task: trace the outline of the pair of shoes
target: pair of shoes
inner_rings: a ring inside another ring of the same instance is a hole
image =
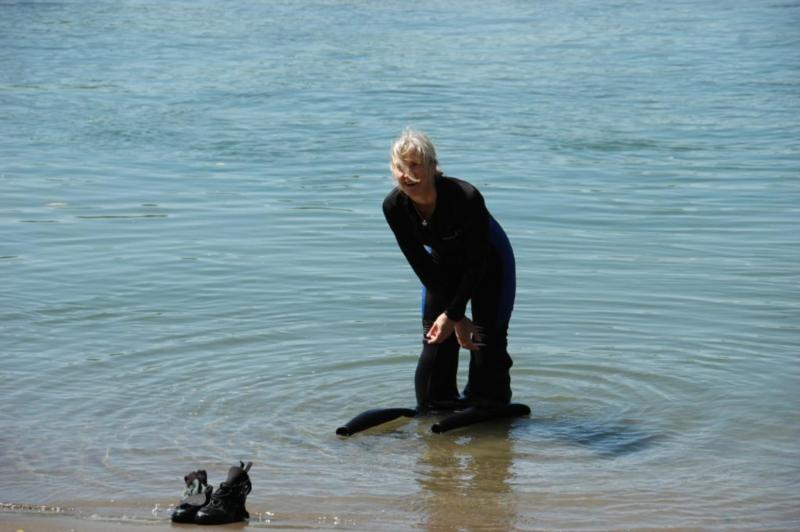
[[[246,498],[252,488],[248,472],[253,462],[240,462],[240,466],[232,466],[229,470],[227,480],[221,483],[215,492],[207,483],[207,476],[205,471],[201,470],[190,473],[184,477],[186,488],[183,499],[172,515],[172,521],[178,523],[189,523],[215,525],[237,522],[249,519],[249,514],[245,507]]]

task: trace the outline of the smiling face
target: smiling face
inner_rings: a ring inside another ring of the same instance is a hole
[[[435,207],[436,197],[435,179],[441,172],[438,166],[436,150],[431,140],[423,133],[407,128],[403,133],[394,143],[391,150],[391,167],[393,175],[398,186],[413,202],[427,210],[431,210]]]
[[[399,159],[392,161],[392,171],[399,188],[414,201],[417,203],[427,203],[433,198],[434,188],[434,181],[436,174],[436,165],[426,164],[421,155],[414,152],[410,152],[405,154]]]

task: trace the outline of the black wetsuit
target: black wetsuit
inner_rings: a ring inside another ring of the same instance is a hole
[[[418,213],[409,197],[398,188],[389,193],[383,202],[383,211],[402,251],[423,285],[423,334],[427,334],[434,321],[443,312],[456,321],[463,318],[467,303],[471,300],[472,320],[480,330],[482,348],[471,352],[468,381],[463,395],[469,400],[509,403],[511,396],[509,372],[512,362],[507,350],[507,331],[515,297],[515,264],[511,246],[503,230],[490,214],[479,191],[466,181],[440,175],[436,177],[437,202],[435,211],[427,223]],[[459,346],[454,333],[442,344],[430,344],[423,338],[423,348],[416,374],[416,386],[418,406],[425,408],[457,399],[459,395],[456,380]]]

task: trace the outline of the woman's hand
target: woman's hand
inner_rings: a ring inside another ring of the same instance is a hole
[[[428,343],[436,344],[444,342],[453,332],[457,324],[456,322],[452,320],[444,313],[441,313],[437,318],[427,333],[427,337]]]
[[[436,344],[444,342],[454,331],[460,346],[466,349],[473,350],[478,350],[481,346],[481,337],[477,328],[470,319],[465,317],[458,322],[452,321],[445,313],[441,313],[437,318],[429,330],[427,336],[428,343]]]
[[[480,349],[482,339],[477,328],[469,318],[464,317],[462,320],[456,323],[454,328],[457,339],[460,346],[471,351]]]

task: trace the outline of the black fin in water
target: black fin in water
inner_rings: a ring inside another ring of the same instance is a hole
[[[458,428],[467,426],[481,422],[495,419],[526,416],[530,414],[531,410],[529,406],[519,403],[512,403],[504,406],[486,408],[472,407],[447,417],[430,427],[433,433],[443,433]]]
[[[418,410],[406,408],[387,408],[385,409],[373,409],[363,412],[352,419],[348,423],[336,429],[336,434],[342,436],[349,436],[372,427],[383,424],[401,417],[415,417]]]

